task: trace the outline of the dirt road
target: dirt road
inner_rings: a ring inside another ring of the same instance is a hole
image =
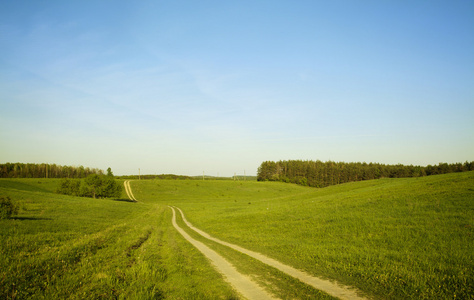
[[[238,272],[232,264],[231,264],[216,252],[212,250],[201,242],[194,239],[185,232],[176,222],[175,208],[171,207],[173,213],[172,220],[172,224],[181,235],[208,258],[216,269],[225,276],[226,280],[233,286],[235,290],[247,299],[275,299],[248,277]]]
[[[357,292],[354,288],[350,288],[337,283],[315,277],[268,257],[261,254],[230,243],[225,242],[213,237],[199,229],[194,227],[192,224],[187,221],[181,209],[177,208],[181,214],[183,220],[187,226],[202,236],[210,240],[226,246],[240,252],[248,255],[297,279],[317,289],[325,292],[328,294],[341,299],[366,299],[366,298],[359,296]]]
[[[129,180],[125,180],[127,181],[124,181],[124,185],[126,193],[129,199],[136,202],[137,201],[132,192],[130,185],[130,181]]]
[[[234,287],[236,291],[248,299],[276,299],[268,293],[254,282],[248,277],[238,272],[235,267],[216,252],[205,245],[201,242],[194,239],[185,232],[176,222],[176,215],[175,208],[179,211],[185,224],[190,228],[205,238],[223,245],[250,256],[291,276],[315,288],[335,297],[342,299],[357,300],[366,298],[359,296],[360,292],[355,289],[333,282],[315,277],[261,254],[215,238],[203,231],[193,226],[185,217],[181,209],[170,206],[172,213],[172,224],[179,233],[207,257],[218,271],[225,276],[226,280]],[[126,192],[130,200],[137,201],[132,192],[129,181],[125,181],[124,184]]]

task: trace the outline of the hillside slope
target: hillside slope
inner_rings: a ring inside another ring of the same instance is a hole
[[[225,182],[191,182],[153,181],[136,183],[136,197],[159,203],[176,205],[182,209],[192,224],[218,238],[267,255],[312,274],[334,279],[359,288],[369,294],[383,298],[402,299],[472,297],[474,284],[473,228],[474,204],[474,171],[418,178],[384,179],[344,184],[321,189],[317,189],[276,182],[249,182],[245,183]]]
[[[101,298],[125,297],[152,298],[233,298],[235,294],[201,254],[178,235],[171,223],[170,205],[179,206],[193,225],[220,239],[263,254],[311,274],[353,286],[362,291],[370,298],[392,299],[449,298],[471,299],[474,294],[474,238],[474,171],[416,178],[374,180],[344,184],[318,189],[277,182],[169,180],[134,180],[129,183],[139,203],[63,196],[54,193],[58,181],[54,179],[0,179],[0,194],[9,196],[23,206],[17,219],[0,220],[0,278],[0,296],[5,299],[34,297],[59,298],[91,296]],[[276,292],[283,298],[303,299],[326,296],[307,289],[302,285],[221,246],[207,242],[208,246],[228,258],[237,258],[239,270],[253,275],[271,288],[280,287]]]

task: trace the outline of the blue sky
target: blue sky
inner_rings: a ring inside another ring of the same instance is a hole
[[[375,162],[390,164],[399,163],[421,165],[474,160],[474,1],[280,1],[1,1],[0,9],[0,161],[81,165],[105,169],[111,167],[115,174],[149,174],[222,175],[244,174],[254,175],[262,161],[291,159]]]

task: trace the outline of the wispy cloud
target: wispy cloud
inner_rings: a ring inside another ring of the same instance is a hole
[[[252,172],[262,160],[287,158],[380,161],[430,161],[470,160],[474,149],[472,110],[472,83],[474,76],[472,32],[471,4],[459,3],[422,10],[428,4],[418,3],[402,6],[392,3],[370,8],[360,4],[337,7],[330,3],[322,5],[309,2],[296,4],[280,3],[222,3],[216,6],[196,5],[183,7],[175,3],[139,3],[115,5],[111,14],[109,4],[47,3],[39,5],[16,1],[0,12],[0,117],[1,137],[0,158],[11,161],[42,160],[78,163],[95,167],[121,169],[117,174],[132,172],[140,165],[170,172],[201,174],[204,165],[215,173],[232,174],[237,166]],[[450,142],[440,147],[439,140]],[[427,11],[422,17],[415,11]]]

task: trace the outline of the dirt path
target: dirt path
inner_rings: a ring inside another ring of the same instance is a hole
[[[248,299],[275,299],[254,282],[248,277],[238,272],[232,264],[231,264],[216,252],[212,250],[201,242],[194,239],[185,232],[176,222],[175,208],[171,207],[173,213],[172,220],[172,224],[181,235],[208,258],[216,269],[225,276],[226,280],[233,286],[236,291]]]
[[[335,297],[342,299],[367,299],[360,296],[359,297],[357,291],[353,288],[347,287],[337,283],[315,277],[268,257],[261,254],[241,247],[236,245],[225,242],[213,237],[206,233],[196,228],[186,220],[182,211],[176,207],[181,214],[183,220],[187,226],[202,236],[208,239],[231,248],[235,250],[248,255],[297,279],[317,289],[325,292]]]
[[[183,220],[188,227],[204,237],[208,239],[231,248],[235,250],[248,255],[291,276],[315,288],[335,297],[342,299],[367,299],[358,295],[359,292],[355,289],[350,287],[344,286],[338,283],[318,278],[268,257],[261,254],[230,243],[225,242],[213,237],[192,225],[184,216],[183,212],[179,208],[170,206],[173,214],[172,219],[172,223],[176,230],[187,240],[205,255],[212,263],[215,267],[241,295],[248,299],[275,299],[254,282],[248,277],[238,272],[235,267],[216,252],[205,245],[201,242],[194,239],[185,232],[176,222],[176,216],[175,209],[179,210]],[[125,181],[124,184],[127,195],[132,201],[137,201],[132,192],[129,181]]]
[[[124,185],[126,193],[129,199],[136,202],[137,201],[132,192],[130,185],[130,181],[129,180],[125,180],[127,181],[124,181]]]

